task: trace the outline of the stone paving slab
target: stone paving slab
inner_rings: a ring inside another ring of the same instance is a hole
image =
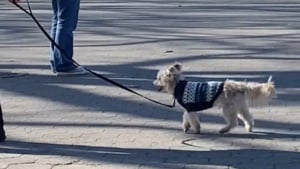
[[[242,80],[266,81],[268,76],[272,75],[276,83],[278,98],[274,99],[269,107],[258,109],[251,109],[256,120],[256,125],[253,133],[247,133],[241,125],[228,134],[219,136],[218,131],[225,123],[219,109],[212,109],[199,113],[201,119],[202,135],[184,134],[180,128],[182,109],[178,106],[174,109],[165,108],[154,104],[96,78],[90,75],[82,77],[56,77],[50,72],[48,63],[49,43],[30,18],[5,1],[0,1],[0,99],[4,113],[7,141],[0,144],[0,169],[45,169],[166,169],[295,169],[300,167],[300,117],[299,113],[300,105],[299,99],[300,93],[300,52],[299,48],[300,42],[300,3],[296,0],[247,0],[243,1],[231,0],[212,1],[196,0],[175,1],[165,0],[105,1],[87,0],[81,2],[80,20],[75,36],[75,59],[80,63],[140,92],[145,95],[171,105],[172,97],[155,91],[151,83],[158,69],[176,61],[182,62],[188,79],[193,80],[223,80],[227,78]],[[49,31],[51,15],[50,1],[30,0],[33,11],[44,27]]]

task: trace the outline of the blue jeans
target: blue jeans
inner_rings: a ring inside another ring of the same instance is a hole
[[[53,72],[63,72],[72,70],[77,67],[72,63],[73,53],[73,32],[76,28],[78,20],[79,8],[80,4],[80,0],[52,0],[53,16],[51,28],[51,36],[54,41],[63,49],[63,53],[52,44],[51,45],[50,58],[50,62],[51,68]]]

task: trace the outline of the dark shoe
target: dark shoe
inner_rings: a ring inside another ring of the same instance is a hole
[[[2,112],[1,105],[0,106],[0,142],[4,141],[6,139],[5,132],[3,126],[4,125]]]
[[[4,129],[0,129],[0,142],[1,142],[5,141],[6,137],[5,134]]]

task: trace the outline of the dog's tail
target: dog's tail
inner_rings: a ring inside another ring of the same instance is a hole
[[[226,87],[230,94],[231,93],[239,91],[237,92],[242,92],[246,94],[248,101],[250,106],[255,107],[263,106],[268,105],[269,101],[273,98],[276,97],[274,80],[273,82],[272,80],[272,76],[271,75],[268,79],[268,81],[264,83],[250,82],[240,82],[232,81],[227,84],[223,87]]]

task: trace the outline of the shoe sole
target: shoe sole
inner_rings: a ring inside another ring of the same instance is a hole
[[[54,74],[57,76],[75,76],[82,75],[86,75],[89,73],[87,72],[83,72],[71,73],[63,72],[59,72]]]

